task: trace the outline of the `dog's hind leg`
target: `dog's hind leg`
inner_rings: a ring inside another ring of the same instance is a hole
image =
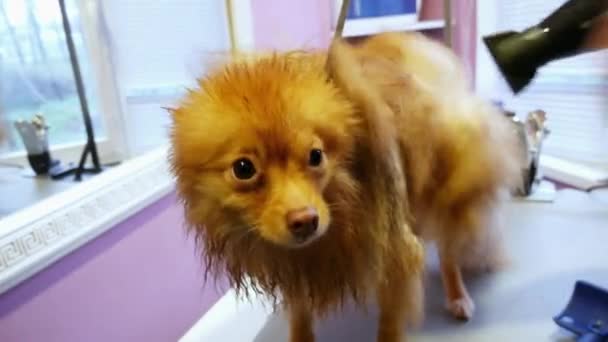
[[[475,242],[483,229],[478,226],[477,216],[472,209],[468,208],[456,211],[452,214],[444,217],[439,223],[439,229],[443,231],[438,235],[437,245],[439,256],[441,277],[446,299],[446,308],[454,318],[462,320],[468,320],[472,318],[475,308],[474,303],[465,285],[462,273],[462,264],[463,256],[469,253],[466,249],[476,246]]]
[[[455,318],[466,320],[472,318],[475,308],[474,303],[466,288],[462,275],[463,271],[468,273],[472,271],[479,272],[487,272],[501,269],[507,262],[502,245],[500,230],[501,221],[494,203],[477,204],[473,202],[458,210],[458,214],[453,214],[447,217],[438,241],[441,275],[446,298],[447,309]]]
[[[474,303],[467,290],[463,279],[460,265],[451,258],[440,255],[440,262],[441,274],[446,300],[446,306],[451,315],[458,319],[467,320],[472,318],[475,308]]]

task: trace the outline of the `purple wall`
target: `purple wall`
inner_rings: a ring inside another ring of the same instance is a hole
[[[182,212],[173,194],[155,203],[33,277],[0,296],[0,342],[75,341],[175,341],[186,332],[219,297],[220,293],[212,283],[204,286],[200,264],[192,240],[186,236],[182,223]]]
[[[255,42],[256,48],[265,50],[270,49],[290,49],[313,48],[325,48],[329,41],[331,30],[331,10],[332,0],[252,0],[252,5]]]

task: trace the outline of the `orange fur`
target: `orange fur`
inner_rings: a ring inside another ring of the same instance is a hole
[[[499,266],[502,260],[496,218],[501,205],[501,190],[516,185],[521,165],[517,158],[515,137],[511,132],[509,123],[495,110],[475,96],[468,88],[458,59],[446,48],[419,35],[383,34],[364,41],[361,45],[350,49],[357,63],[351,69],[357,69],[370,88],[381,95],[394,114],[392,123],[399,133],[399,148],[408,186],[408,200],[415,222],[413,226],[417,233],[438,243],[449,310],[457,317],[467,319],[472,315],[473,307],[460,275],[460,267],[477,268],[491,268]]]
[[[439,242],[442,255],[459,265],[472,244],[482,245],[485,234],[484,219],[493,207],[499,188],[508,183],[511,167],[510,152],[505,150],[511,141],[499,117],[489,118],[490,109],[463,87],[460,67],[448,51],[417,36],[381,35],[354,47],[337,42],[329,52],[329,70],[325,70],[326,55],[322,53],[294,52],[259,56],[232,62],[209,73],[173,113],[171,161],[188,222],[196,234],[211,272],[228,275],[232,285],[242,293],[261,292],[285,304],[290,313],[292,341],[312,341],[312,317],[340,307],[348,298],[364,305],[374,290],[380,307],[379,341],[400,341],[404,320],[415,321],[421,310],[422,247],[410,228]],[[303,207],[315,207],[319,215],[319,229],[314,239],[303,245],[295,243],[285,223],[286,212]],[[257,174],[245,182],[234,177],[231,163],[245,156],[254,162]],[[307,163],[310,149],[323,149],[324,162],[313,169]]]

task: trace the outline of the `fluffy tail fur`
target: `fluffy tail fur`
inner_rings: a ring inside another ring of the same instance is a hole
[[[422,317],[423,290],[421,285],[424,262],[424,253],[421,243],[414,235],[411,229],[407,202],[408,198],[404,172],[400,158],[397,129],[394,124],[394,114],[377,89],[364,78],[361,66],[350,46],[338,40],[331,45],[328,54],[328,70],[330,77],[335,83],[355,105],[364,124],[364,133],[358,152],[366,159],[365,182],[374,183],[364,188],[370,191],[371,202],[374,207],[369,213],[375,217],[371,220],[386,233],[385,240],[404,238],[399,242],[394,242],[396,246],[387,246],[387,254],[393,248],[405,248],[402,260],[387,257],[386,272],[393,272],[401,276],[400,284],[407,289],[407,317],[413,323],[417,323]]]

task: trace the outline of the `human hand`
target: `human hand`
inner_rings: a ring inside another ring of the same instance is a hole
[[[604,49],[608,48],[608,12],[595,20],[590,32],[583,45],[584,49],[595,50]]]

